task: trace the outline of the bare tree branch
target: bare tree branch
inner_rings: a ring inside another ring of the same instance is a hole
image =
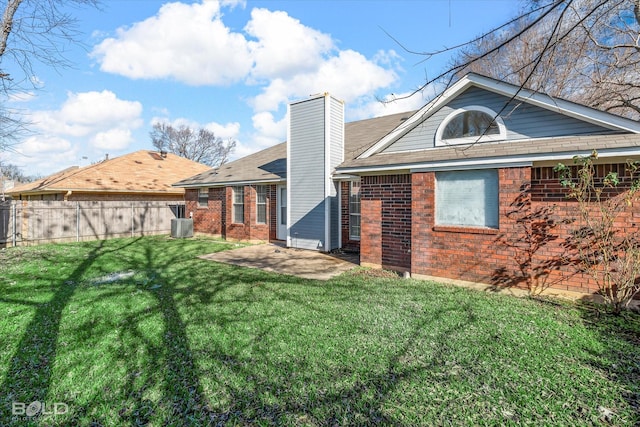
[[[80,33],[76,28],[77,21],[70,13],[65,11],[74,6],[98,6],[100,0],[7,0],[5,4],[0,23],[0,91],[4,96],[0,100],[0,150],[9,149],[12,143],[29,131],[29,121],[21,112],[8,107],[6,101],[13,95],[38,88],[35,70],[36,63],[55,68],[68,67],[74,65],[65,57],[66,47],[70,44],[80,44]]]
[[[224,140],[215,136],[214,132],[201,128],[195,131],[188,127],[183,125],[177,128],[167,123],[160,122],[153,124],[153,129],[150,133],[152,144],[160,151],[170,152],[179,156],[214,167],[218,167],[227,162],[235,147],[236,141],[232,139]]]

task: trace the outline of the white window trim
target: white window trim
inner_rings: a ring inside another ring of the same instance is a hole
[[[438,127],[435,137],[435,146],[437,147],[455,145],[470,144],[478,142],[493,142],[506,140],[507,134],[506,127],[502,118],[494,111],[486,107],[478,105],[471,105],[457,109],[448,114]],[[498,126],[499,130],[499,135],[487,135],[449,139],[443,141],[442,136],[446,127],[451,120],[458,115],[467,111],[479,111],[490,115]]]
[[[198,200],[197,202],[198,208],[204,208],[208,207],[209,197],[209,188],[200,188],[199,187],[197,196]],[[206,195],[207,202],[203,204],[200,200],[206,198],[204,197],[205,193]]]
[[[349,203],[349,239],[353,241],[360,241],[362,232],[361,230],[362,226],[361,217],[362,219],[361,213],[351,213],[351,197],[353,184],[356,183],[361,186],[361,180],[350,180],[349,182],[348,205]],[[356,216],[360,217],[360,235],[356,236],[352,235],[351,230],[352,232],[352,227],[351,220],[352,216]],[[361,204],[361,195],[360,198],[360,210],[362,205]]]
[[[243,224],[245,219],[244,204],[245,206],[244,199],[244,187],[242,186],[233,186],[232,189],[232,223],[237,224]],[[238,205],[242,205],[242,222],[236,222],[236,206],[240,206]],[[241,187],[242,191],[242,202],[240,203],[236,203],[236,194]]]

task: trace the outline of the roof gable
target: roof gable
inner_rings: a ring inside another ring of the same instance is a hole
[[[358,158],[364,159],[383,151],[438,113],[447,106],[455,103],[456,98],[463,96],[473,88],[478,88],[483,91],[492,93],[503,99],[503,103],[513,98],[517,102],[567,118],[584,124],[591,129],[591,133],[607,132],[640,133],[640,123],[568,101],[555,98],[510,84],[475,74],[468,74],[437,97],[415,113],[403,123],[394,129],[387,135],[362,153]],[[554,135],[541,135],[538,137],[548,137]]]

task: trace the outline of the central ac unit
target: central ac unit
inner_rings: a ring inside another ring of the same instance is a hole
[[[193,220],[186,218],[172,218],[171,221],[171,237],[176,238],[186,238],[193,237]]]

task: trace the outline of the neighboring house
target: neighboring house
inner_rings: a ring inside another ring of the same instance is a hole
[[[628,158],[640,159],[640,123],[470,73],[418,111],[343,124],[343,103],[325,94],[289,105],[288,141],[174,184],[185,189],[186,211],[194,216],[194,230],[233,239],[262,240],[282,240],[291,247],[328,251],[341,248],[359,250],[362,265],[406,271],[419,278],[444,278],[478,283],[523,286],[522,247],[527,245],[526,230],[541,212],[552,212],[558,219],[558,236],[553,236],[532,254],[535,262],[547,263],[548,284],[559,290],[592,293],[598,289],[595,283],[566,264],[563,244],[568,227],[562,220],[575,216],[575,204],[567,200],[552,167],[559,162],[571,163],[574,155],[588,155],[596,148],[599,153],[599,175],[615,169],[624,175],[624,163]]]
[[[11,189],[15,186],[15,182],[1,175],[0,176],[0,201],[5,201],[9,196],[6,192]]]
[[[72,167],[31,183],[18,185],[6,192],[15,200],[106,201],[184,201],[184,190],[170,185],[176,181],[210,169],[210,167],[173,154],[146,150],[141,150],[132,153],[99,162],[85,167]]]

